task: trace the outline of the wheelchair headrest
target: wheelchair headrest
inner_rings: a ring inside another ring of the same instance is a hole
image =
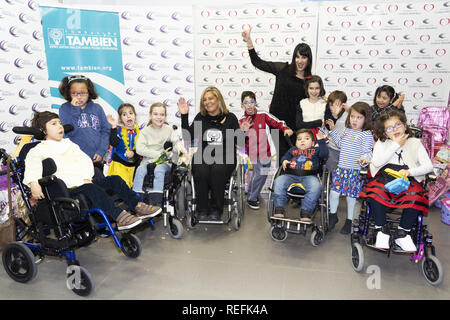
[[[31,127],[13,127],[12,131],[17,134],[26,135],[31,135],[37,140],[42,140],[45,138],[45,134],[40,129]],[[64,126],[63,124],[64,130],[66,134],[74,130],[73,126],[69,124],[65,124]]]

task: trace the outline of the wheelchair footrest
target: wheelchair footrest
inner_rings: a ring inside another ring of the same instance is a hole
[[[308,222],[299,220],[300,219],[283,218],[276,217],[272,216],[271,219],[277,221],[284,221],[288,222],[304,224],[309,225],[314,223],[312,221]]]

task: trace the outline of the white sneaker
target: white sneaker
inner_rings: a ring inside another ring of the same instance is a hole
[[[416,246],[414,244],[412,239],[410,235],[406,235],[405,237],[395,239],[395,242],[403,251],[408,252],[416,252],[417,250]]]
[[[376,248],[381,249],[388,250],[389,248],[389,243],[390,235],[388,235],[384,233],[381,231],[380,230],[377,234],[375,246]]]

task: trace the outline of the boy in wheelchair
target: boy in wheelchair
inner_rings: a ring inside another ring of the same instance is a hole
[[[321,194],[322,188],[321,184],[316,174],[320,168],[320,161],[328,157],[328,149],[324,140],[324,136],[320,131],[317,135],[318,143],[318,147],[314,147],[314,137],[312,131],[308,129],[301,129],[296,132],[296,143],[295,147],[290,148],[281,160],[282,167],[285,173],[276,178],[274,182],[273,193],[274,209],[275,207],[274,217],[282,219],[285,215],[285,206],[288,200],[286,194],[290,185],[294,183],[300,183],[304,186],[305,194],[301,204],[300,221],[305,222],[311,222],[311,217],[316,206],[317,201]]]
[[[47,111],[36,113],[32,121],[32,127],[39,129],[45,136],[44,140],[29,151],[25,160],[25,169],[23,183],[30,186],[32,197],[38,200],[45,198],[38,180],[42,178],[43,166],[42,161],[47,158],[52,158],[56,165],[56,171],[54,175],[65,183],[72,198],[81,193],[88,198],[96,208],[103,210],[106,214],[116,221],[118,230],[125,230],[133,228],[141,223],[143,218],[148,217],[151,212],[149,206],[142,202],[138,196],[126,186],[125,182],[118,176],[104,178],[100,185],[91,181],[94,175],[94,168],[91,159],[75,144],[68,139],[63,139],[64,129],[57,114]],[[113,201],[103,189],[104,186],[108,186],[122,197],[130,208],[134,208],[137,216],[131,214],[125,210],[116,207]]]

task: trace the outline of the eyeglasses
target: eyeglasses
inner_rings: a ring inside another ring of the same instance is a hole
[[[243,105],[249,105],[256,104],[256,101],[252,100],[254,101],[250,101],[242,102]]]
[[[385,132],[387,133],[391,133],[395,130],[400,128],[404,126],[405,125],[401,122],[396,123],[395,125],[387,127],[386,129],[385,127]]]
[[[81,96],[82,97],[88,95],[88,92],[72,92],[69,94],[73,97]]]

